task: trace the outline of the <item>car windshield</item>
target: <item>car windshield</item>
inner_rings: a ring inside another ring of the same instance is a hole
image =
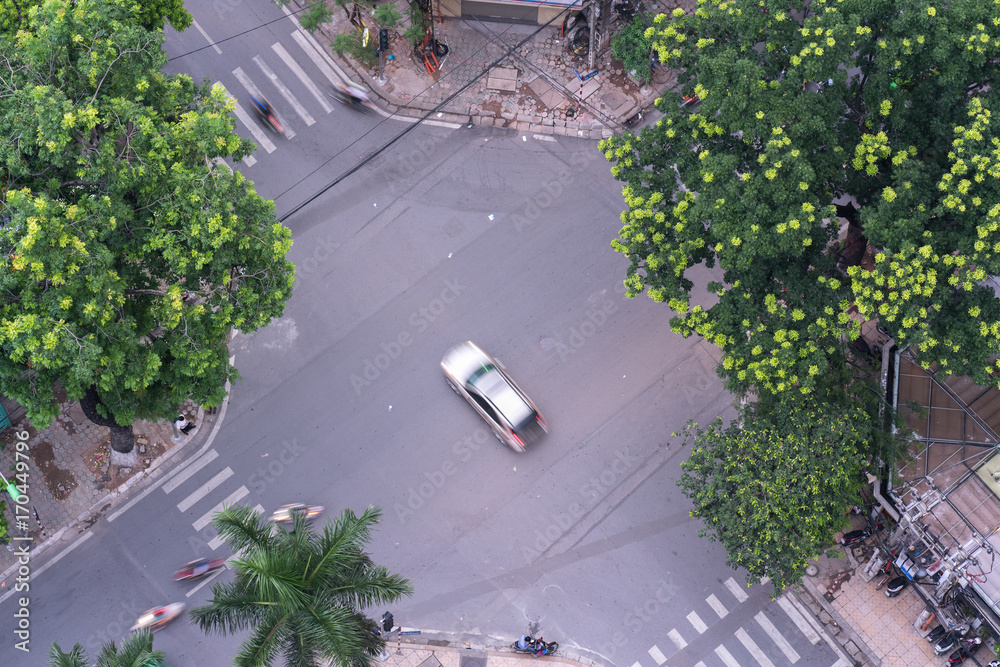
[[[469,385],[473,387],[502,414],[504,418],[516,432],[522,424],[531,420],[534,414],[532,409],[513,388],[493,364],[489,363],[483,365],[472,374],[469,379]]]

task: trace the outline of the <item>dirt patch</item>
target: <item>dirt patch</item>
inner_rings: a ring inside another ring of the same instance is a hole
[[[90,448],[84,455],[85,462],[94,475],[96,487],[111,490],[123,484],[138,471],[148,469],[157,458],[164,454],[167,448],[165,444],[154,441],[150,442],[146,436],[137,436],[135,440],[135,450],[138,455],[138,462],[136,466],[129,468],[125,467],[121,468],[110,465],[110,437]]]
[[[60,468],[56,465],[54,452],[51,444],[43,441],[35,444],[31,449],[32,456],[42,473],[47,487],[51,495],[57,500],[64,500],[79,484],[71,472]]]

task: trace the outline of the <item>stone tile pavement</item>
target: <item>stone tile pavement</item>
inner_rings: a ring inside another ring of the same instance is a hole
[[[139,420],[134,425],[138,461],[134,468],[120,467],[111,464],[109,453],[110,429],[88,421],[78,403],[64,402],[60,413],[49,428],[39,431],[25,418],[14,413],[11,427],[0,433],[0,471],[7,479],[25,487],[27,499],[20,510],[15,510],[13,501],[5,493],[0,507],[9,522],[10,545],[0,551],[0,593],[9,585],[17,566],[13,548],[27,541],[34,556],[64,541],[72,540],[95,522],[111,505],[116,498],[128,494],[132,487],[193,441],[200,441],[211,428],[214,418],[193,405],[184,405],[181,410],[199,427],[176,442],[172,439],[173,432],[171,423]],[[18,442],[27,442],[27,451],[18,450]],[[27,471],[17,471],[18,463],[27,464]],[[20,440],[17,433],[27,433],[27,439]],[[24,478],[14,477],[20,472]]]
[[[449,19],[434,25],[435,37],[450,48],[437,73],[429,74],[424,63],[411,56],[409,44],[394,30],[390,42],[393,59],[386,61],[384,84],[378,81],[378,67],[365,67],[346,56],[337,56],[329,46],[335,35],[354,30],[342,9],[334,6],[334,17],[315,34],[316,40],[352,79],[368,88],[381,108],[389,112],[417,118],[435,109],[434,118],[460,123],[505,127],[523,131],[591,138],[608,137],[640,121],[638,114],[650,108],[656,97],[674,84],[674,76],[667,69],[656,69],[651,85],[642,86],[628,76],[620,64],[611,60],[610,49],[596,65],[598,72],[584,83],[576,74],[588,75],[587,56],[570,53],[561,34],[562,22],[556,20],[507,56],[506,51],[532,35],[539,26],[483,22],[473,19]],[[656,0],[648,3],[651,14],[671,12],[676,7],[694,8],[696,0]],[[291,0],[290,9],[302,9],[303,0]],[[488,76],[480,76],[489,67],[493,67]]]
[[[398,651],[395,636],[390,636],[387,647],[387,657],[380,663],[386,667],[539,667],[565,665],[572,667],[584,667],[591,663],[585,663],[566,656],[547,656],[538,658],[517,654],[498,647],[477,646],[469,642],[457,642],[464,646],[438,645],[453,643],[446,640],[438,640],[423,638],[413,640],[409,637],[404,637]]]

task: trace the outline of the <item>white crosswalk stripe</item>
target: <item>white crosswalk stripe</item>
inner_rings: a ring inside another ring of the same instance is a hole
[[[735,635],[762,667],[775,667],[773,663],[753,640],[742,627],[736,631]]]
[[[322,91],[319,88],[284,48],[280,43],[275,43],[271,47],[289,69],[290,69],[317,100],[326,113],[330,113],[333,108],[328,102],[328,96]]]
[[[192,524],[195,530],[199,531],[210,524],[215,515],[222,510],[224,506],[228,506],[232,505],[240,500],[244,497],[249,494],[249,490],[244,486],[240,486],[239,488],[205,514]]]
[[[745,602],[749,597],[744,588],[731,577],[724,582],[725,587],[737,598],[737,600],[741,603]]]
[[[277,148],[274,144],[259,126],[243,108],[239,100],[226,91],[230,98],[234,99],[236,103],[234,112],[237,117],[247,128],[253,136],[259,146],[264,149],[267,153],[272,153]],[[243,160],[249,167],[257,161],[250,162],[253,156],[248,156]]]
[[[181,512],[185,512],[225,481],[227,479],[234,474],[230,467],[226,467],[207,482],[179,503],[177,506]]]
[[[697,613],[692,611],[691,613],[687,615],[687,619],[696,630],[699,634],[703,634],[708,628],[708,627],[702,620]]]
[[[213,461],[218,457],[218,451],[211,449],[168,482],[164,484],[162,488],[164,492],[168,494],[177,488],[192,476]]]
[[[713,650],[725,664],[728,667],[741,667],[741,666],[724,646],[720,645]]]
[[[668,636],[678,649],[682,649],[686,647],[687,643],[676,629],[672,629],[668,632]]]
[[[756,621],[767,633],[792,664],[796,662],[801,658],[788,641],[778,630],[763,612],[758,612],[755,616]]]
[[[779,606],[806,637],[812,645],[817,645],[821,640],[819,634],[815,631],[811,625],[792,603],[786,595],[782,595],[776,600]]]
[[[725,617],[728,613],[728,611],[720,600],[713,594],[706,598],[706,601],[719,617],[720,619]]]
[[[291,91],[277,76],[260,56],[254,56],[253,61],[267,78],[277,87],[280,93],[299,116],[308,126],[315,124],[315,120],[298,100]],[[289,134],[290,130],[286,127],[286,135],[290,138]]]
[[[331,84],[343,82],[342,78],[337,76],[333,70],[324,59],[309,42],[305,35],[300,31],[294,31],[291,36],[298,44],[304,53],[310,58]]]
[[[657,665],[662,665],[667,659],[666,657],[658,647],[654,645],[653,647],[648,650],[649,655],[653,658]]]

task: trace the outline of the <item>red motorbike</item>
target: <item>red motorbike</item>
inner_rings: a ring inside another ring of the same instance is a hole
[[[209,575],[224,567],[225,563],[225,559],[208,559],[202,558],[187,563],[179,570],[174,575],[174,581],[193,581]]]

